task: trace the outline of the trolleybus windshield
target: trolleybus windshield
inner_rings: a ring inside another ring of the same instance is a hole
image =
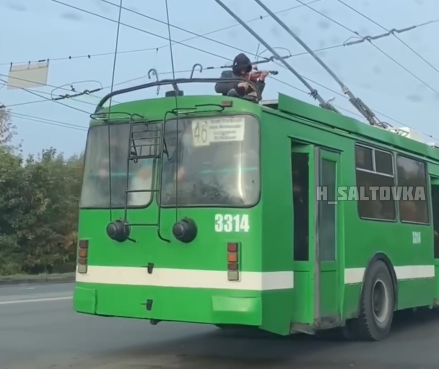
[[[96,126],[90,128],[88,136],[85,158],[83,183],[80,204],[80,208],[124,208],[127,188],[127,176],[129,177],[128,186],[130,190],[148,190],[152,189],[153,169],[153,159],[139,159],[136,163],[131,159],[129,171],[127,169],[130,128],[128,123],[116,124]],[[128,194],[128,207],[143,207],[149,204],[151,200],[151,192],[134,192]],[[110,203],[110,177],[111,179],[111,206]],[[110,127],[110,136],[108,131]]]
[[[168,206],[188,206],[251,206],[258,202],[260,190],[259,161],[259,122],[255,117],[248,115],[194,118],[165,121],[165,141],[171,158],[163,160],[161,194],[161,206]]]

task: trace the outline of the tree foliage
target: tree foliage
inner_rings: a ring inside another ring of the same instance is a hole
[[[64,272],[74,268],[75,258],[78,205],[81,183],[83,156],[75,156],[66,158],[54,149],[43,150],[40,155],[24,158],[16,149],[11,142],[15,134],[15,128],[12,124],[8,112],[0,109],[0,275],[20,273]]]

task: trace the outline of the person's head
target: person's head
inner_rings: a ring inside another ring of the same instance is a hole
[[[232,69],[234,74],[238,76],[242,76],[252,71],[252,65],[250,60],[244,53],[240,53],[234,58]]]

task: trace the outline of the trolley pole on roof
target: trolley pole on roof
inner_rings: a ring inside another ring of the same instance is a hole
[[[326,101],[319,95],[318,91],[311,86],[305,79],[280,56],[267,42],[254,31],[238,16],[232,11],[220,0],[215,0],[219,5],[241,25],[267,49],[267,50],[271,52],[273,56],[277,59],[305,85],[309,90],[311,96],[319,101],[321,107],[339,113],[330,103]]]
[[[257,4],[265,10],[271,18],[272,18],[286,31],[318,62],[334,79],[340,86],[342,90],[342,92],[348,96],[351,103],[369,122],[371,125],[375,125],[385,127],[385,125],[381,122],[380,122],[371,109],[351,92],[350,90],[337,76],[305,43],[276,15],[266,6],[259,0],[254,0]]]

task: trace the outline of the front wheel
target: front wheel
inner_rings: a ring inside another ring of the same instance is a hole
[[[361,297],[360,314],[357,322],[358,326],[358,331],[360,338],[371,341],[378,341],[387,337],[390,331],[393,319],[395,304],[395,298],[393,282],[389,271],[385,263],[378,259],[368,270],[364,283]]]

